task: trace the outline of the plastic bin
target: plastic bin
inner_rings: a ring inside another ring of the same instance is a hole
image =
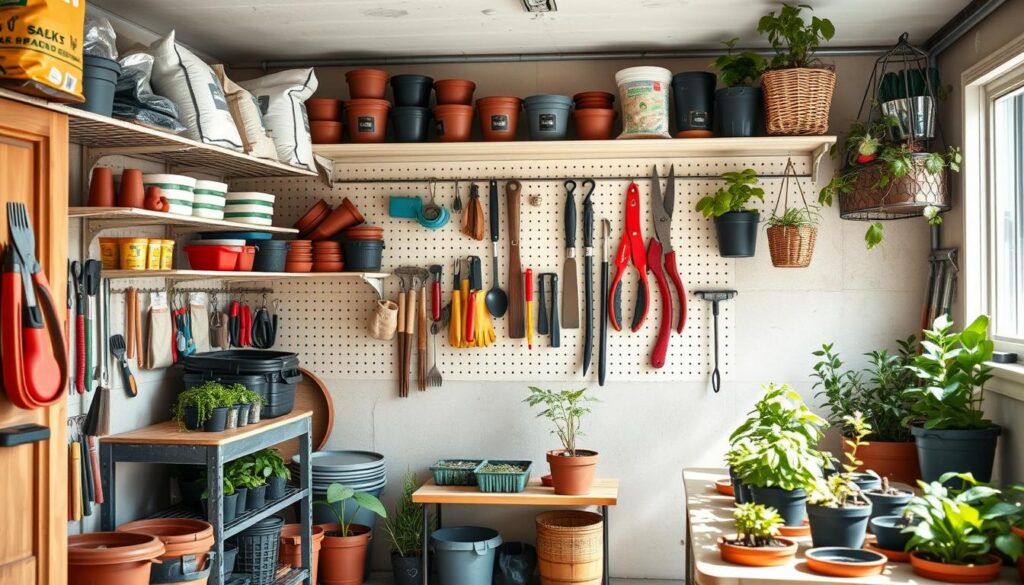
[[[531,475],[532,462],[524,460],[484,460],[474,471],[478,485],[481,492],[496,493],[518,493],[524,491]],[[504,464],[526,468],[521,472],[514,473],[498,472],[483,472],[483,468],[488,465],[501,465]]]
[[[452,527],[436,530],[431,535],[431,543],[435,556],[439,585],[491,585],[495,565],[496,549],[503,543],[499,533],[493,529],[481,527]]]
[[[438,486],[473,486],[477,484],[475,469],[485,461],[478,459],[440,459],[430,469],[433,475],[435,482]],[[472,463],[473,467],[462,469],[455,469],[443,467],[440,465],[454,461]]]
[[[235,567],[238,572],[248,575],[253,585],[271,585],[274,581],[278,559],[280,540],[280,535],[284,522],[283,518],[276,516],[272,516],[255,524],[231,539],[238,549]]]
[[[294,405],[295,389],[302,376],[299,372],[299,359],[296,353],[260,350],[226,350],[185,356],[181,362],[184,372],[184,388],[188,389],[209,380],[217,380],[227,384],[240,383],[262,396],[266,402],[261,410],[261,418],[274,418],[290,413]]]

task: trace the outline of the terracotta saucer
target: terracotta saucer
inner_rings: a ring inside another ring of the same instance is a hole
[[[895,562],[910,562],[910,552],[902,551],[883,549],[873,544],[865,544],[864,549],[882,554],[890,561]]]
[[[813,572],[824,575],[840,577],[863,577],[881,574],[884,570],[887,560],[886,556],[878,552],[862,549],[854,549],[842,547],[820,547],[809,549],[804,553],[808,568]]]
[[[719,493],[723,495],[730,496],[735,496],[733,487],[731,479],[727,478],[723,479],[719,479],[715,481],[715,490]]]
[[[780,527],[780,535],[787,537],[805,537],[810,536],[810,528],[809,524],[806,520],[801,526],[790,527],[786,526]]]

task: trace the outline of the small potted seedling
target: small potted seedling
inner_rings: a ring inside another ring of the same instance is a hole
[[[585,395],[585,389],[556,392],[535,387],[530,387],[530,394],[524,401],[531,406],[539,406],[544,409],[536,416],[547,418],[554,426],[552,433],[558,436],[562,444],[563,449],[548,451],[547,458],[551,471],[554,492],[559,495],[583,495],[589,493],[592,486],[599,455],[597,451],[577,449],[576,439],[582,435],[582,419],[591,412],[588,405],[597,400]]]
[[[727,172],[720,175],[726,184],[713,195],[706,196],[699,200],[695,208],[707,218],[714,218],[719,248],[719,254],[723,257],[754,257],[757,237],[757,227],[760,216],[758,211],[749,206],[753,199],[764,200],[764,190],[757,186],[758,176],[754,170],[749,168],[736,172]]]
[[[322,581],[328,583],[362,583],[364,579],[367,552],[371,535],[371,527],[352,523],[359,509],[365,509],[385,519],[387,515],[383,504],[374,495],[364,492],[357,492],[351,488],[338,483],[332,483],[328,488],[325,499],[314,502],[315,505],[327,507],[335,515],[337,522],[326,526],[320,554],[319,575]],[[346,505],[350,499],[355,503],[355,509],[346,522]]]
[[[266,475],[267,485],[266,498],[271,501],[282,499],[285,495],[286,483],[291,475],[289,470],[279,452],[273,448],[267,448],[256,453],[258,465],[270,468],[270,474]]]
[[[733,537],[720,537],[718,543],[721,557],[723,561],[750,566],[776,566],[785,564],[793,558],[797,550],[797,545],[794,541],[778,536],[783,521],[774,508],[754,503],[737,504],[733,512],[737,534]]]
[[[814,547],[842,547],[859,549],[863,544],[872,507],[871,502],[862,495],[860,487],[854,482],[853,473],[862,464],[856,457],[857,451],[871,429],[860,412],[855,412],[846,422],[853,432],[852,436],[846,440],[850,448],[844,452],[843,471],[833,474],[827,479],[819,480],[809,497],[807,509],[813,543]]]

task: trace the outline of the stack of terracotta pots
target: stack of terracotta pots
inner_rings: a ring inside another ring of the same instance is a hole
[[[585,91],[573,96],[575,108],[573,117],[575,121],[577,138],[583,140],[607,140],[612,138],[616,113],[614,109],[615,96],[609,92],[599,91]]]
[[[323,240],[314,242],[312,247],[313,255],[313,272],[340,272],[343,268],[341,242],[333,240]]]
[[[150,581],[152,563],[165,554],[165,547],[161,540],[152,535],[115,532],[98,532],[85,534],[72,535],[68,537],[68,574],[67,581],[69,585],[94,585],[98,583],[116,583],[120,585],[148,585]]]
[[[288,252],[286,261],[285,272],[307,273],[311,271],[314,263],[313,261],[312,242],[309,240],[300,240],[292,240],[288,245]]]
[[[522,107],[522,100],[517,97],[505,96],[492,96],[478,99],[476,103],[480,121],[482,134],[485,141],[515,141],[516,133],[519,112]]]
[[[340,143],[342,139],[342,117],[343,106],[341,101],[333,98],[310,98],[305,103],[310,126],[311,141],[315,144],[331,144]]]
[[[313,231],[330,215],[332,208],[325,200],[321,199],[311,206],[302,217],[293,224],[293,228],[299,230],[299,236],[304,237]]]
[[[344,229],[363,223],[365,219],[354,204],[346,197],[342,202],[311,230],[307,232],[309,239],[316,241],[329,239]]]
[[[346,80],[349,87],[350,99],[345,105],[350,137],[353,143],[379,143],[384,141],[389,111],[392,105],[385,98],[389,76],[387,72],[375,69],[359,69],[346,72]]]
[[[436,129],[436,134],[440,142],[460,142],[469,141],[471,132],[473,115],[472,99],[476,86],[473,81],[458,79],[437,80],[434,84],[437,105],[434,109],[434,114]]]
[[[158,567],[154,568],[150,581],[154,583],[167,583],[171,582],[194,583],[204,582],[210,571],[208,554],[214,544],[213,526],[206,521],[181,518],[157,518],[126,523],[117,528],[118,532],[153,536],[161,540],[166,550],[158,559]]]

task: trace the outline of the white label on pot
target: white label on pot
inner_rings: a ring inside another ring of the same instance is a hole
[[[490,124],[491,126],[491,131],[507,131],[509,128],[509,121],[508,116],[504,114],[498,115],[492,115]]]
[[[710,118],[707,112],[703,111],[690,111],[689,124],[692,129],[703,129],[708,127]]]
[[[540,131],[552,131],[556,129],[556,115],[551,113],[545,113],[539,115],[539,123],[538,123]]]
[[[361,116],[357,118],[358,132],[363,133],[375,133],[375,117],[371,116]]]

